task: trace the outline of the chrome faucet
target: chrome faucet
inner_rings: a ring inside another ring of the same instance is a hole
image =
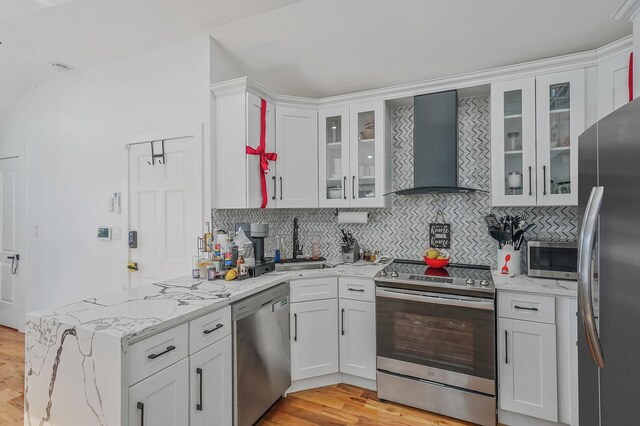
[[[294,224],[293,237],[293,251],[292,258],[295,260],[298,256],[303,254],[302,248],[303,248],[299,241],[299,234],[298,230],[299,228],[298,219],[296,216],[293,223]]]

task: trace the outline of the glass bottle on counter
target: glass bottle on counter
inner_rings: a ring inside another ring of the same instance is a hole
[[[207,252],[211,252],[212,248],[213,240],[211,231],[210,222],[206,222],[206,231],[203,238],[204,242],[204,251]]]

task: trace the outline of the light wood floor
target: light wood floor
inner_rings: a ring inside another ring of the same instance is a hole
[[[343,384],[290,394],[276,403],[257,425],[264,426],[310,426],[359,425],[440,426],[468,426],[468,423],[388,402],[381,402],[377,397],[375,392]],[[0,425],[21,425],[23,421],[24,343],[24,335],[14,330],[0,326]]]
[[[0,425],[21,425],[23,422],[23,394],[24,372],[24,335],[14,330],[0,326]]]
[[[257,425],[262,426],[304,426],[363,425],[372,426],[376,425],[421,426],[467,426],[472,424],[461,421],[429,413],[412,408],[388,402],[383,402],[378,399],[375,392],[344,384],[332,386],[289,394],[286,398],[281,398],[263,418]]]

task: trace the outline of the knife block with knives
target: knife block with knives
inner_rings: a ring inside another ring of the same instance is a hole
[[[359,252],[359,246],[357,242],[351,233],[352,232],[345,232],[344,229],[341,229],[342,237],[341,247],[342,255],[342,259],[344,263],[352,263],[356,262],[360,259]]]

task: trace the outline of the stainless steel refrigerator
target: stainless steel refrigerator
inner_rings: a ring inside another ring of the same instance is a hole
[[[601,425],[608,426],[640,424],[638,413],[640,406],[640,273],[640,102],[636,100],[619,109],[590,127],[579,137],[579,218],[580,230],[578,264],[578,293],[579,315],[578,328],[579,400],[579,420],[581,426]]]

